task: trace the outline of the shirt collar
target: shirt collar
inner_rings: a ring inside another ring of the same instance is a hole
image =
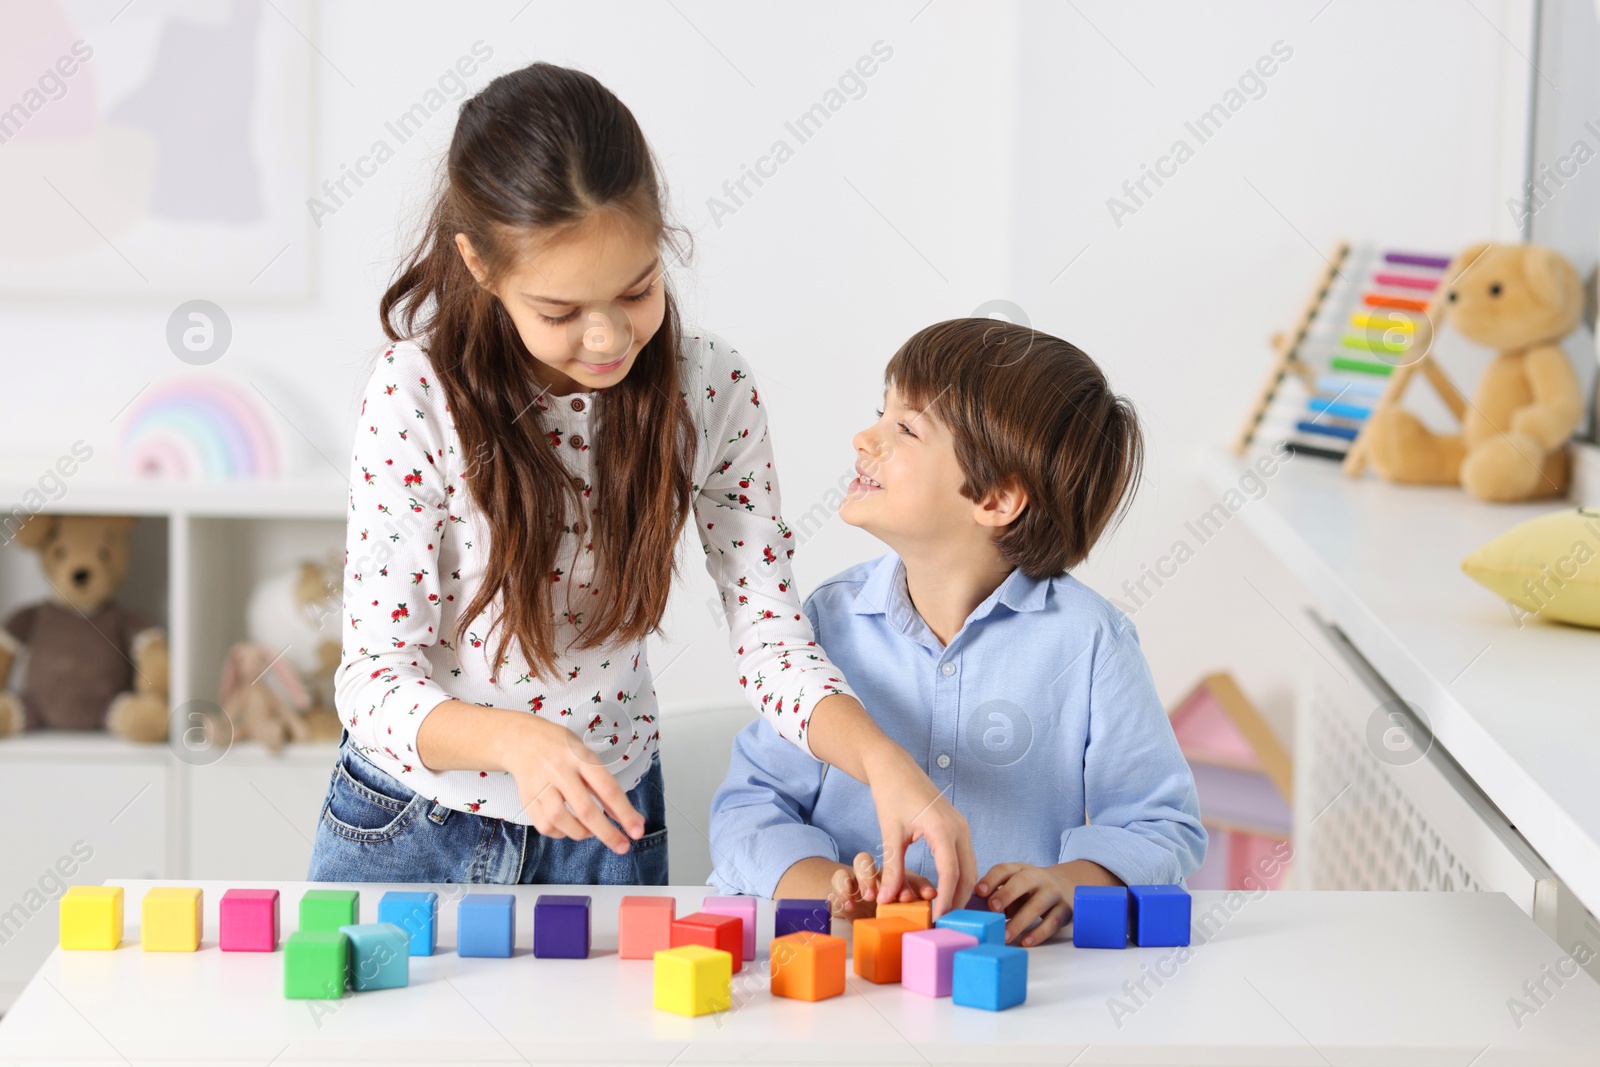
[[[853,607],[854,614],[883,614],[896,623],[916,614],[908,595],[903,560],[893,551],[880,559],[856,595]],[[971,613],[968,622],[986,618],[997,604],[1002,604],[1016,612],[1041,611],[1046,605],[1049,579],[1031,579],[1019,568],[1014,568],[1004,581]]]

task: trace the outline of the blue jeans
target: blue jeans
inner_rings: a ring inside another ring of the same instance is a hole
[[[627,796],[645,820],[645,836],[631,844],[630,852],[619,856],[594,837],[581,840],[544,837],[531,826],[452,809],[423,797],[392,777],[351,747],[345,734],[316,832],[308,881],[533,884],[601,884],[668,885],[668,858],[664,792],[659,756]]]

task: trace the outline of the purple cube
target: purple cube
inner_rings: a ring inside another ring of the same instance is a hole
[[[822,899],[779,899],[775,906],[774,937],[782,937],[793,933],[809,931],[828,935],[831,931],[831,910],[827,901]]]
[[[534,956],[541,958],[565,958],[582,959],[588,957],[590,942],[590,897],[586,895],[560,895],[546,894],[537,897],[534,916]]]

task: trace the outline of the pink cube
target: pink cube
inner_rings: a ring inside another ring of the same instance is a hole
[[[702,912],[740,918],[743,924],[742,937],[743,959],[748,962],[755,959],[756,898],[747,896],[707,896],[703,903]]]
[[[230,889],[222,896],[219,907],[220,917],[220,948],[225,951],[251,951],[272,952],[277,949],[279,922],[279,891],[275,889]]]
[[[928,997],[951,996],[953,961],[954,955],[958,950],[978,945],[978,938],[952,929],[935,928],[926,930],[908,932],[903,935],[901,943],[901,982],[904,988]]]
[[[618,957],[624,959],[652,959],[657,951],[669,949],[671,945],[671,926],[675,916],[675,897],[630,895],[622,898],[619,909],[618,928]]]

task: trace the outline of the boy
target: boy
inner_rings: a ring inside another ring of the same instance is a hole
[[[1070,575],[1130,499],[1142,467],[1142,440],[1130,403],[1112,393],[1098,365],[1068,342],[999,320],[968,318],[939,323],[916,333],[886,368],[885,406],[877,423],[856,435],[857,474],[839,514],[879,538],[894,551],[846,570],[817,588],[804,603],[819,641],[884,730],[918,759],[968,822],[981,876],[974,903],[1007,913],[1006,940],[1028,946],[1042,943],[1070,921],[1074,886],[1177,883],[1199,867],[1206,846],[1193,779],[1164,713],[1129,618]],[[712,883],[721,891],[772,897],[829,898],[837,918],[873,915],[881,843],[869,789],[846,775],[827,771],[759,720],[737,735],[727,778],[711,802]],[[898,899],[932,899],[932,857],[919,841],[905,853],[906,885]]]

